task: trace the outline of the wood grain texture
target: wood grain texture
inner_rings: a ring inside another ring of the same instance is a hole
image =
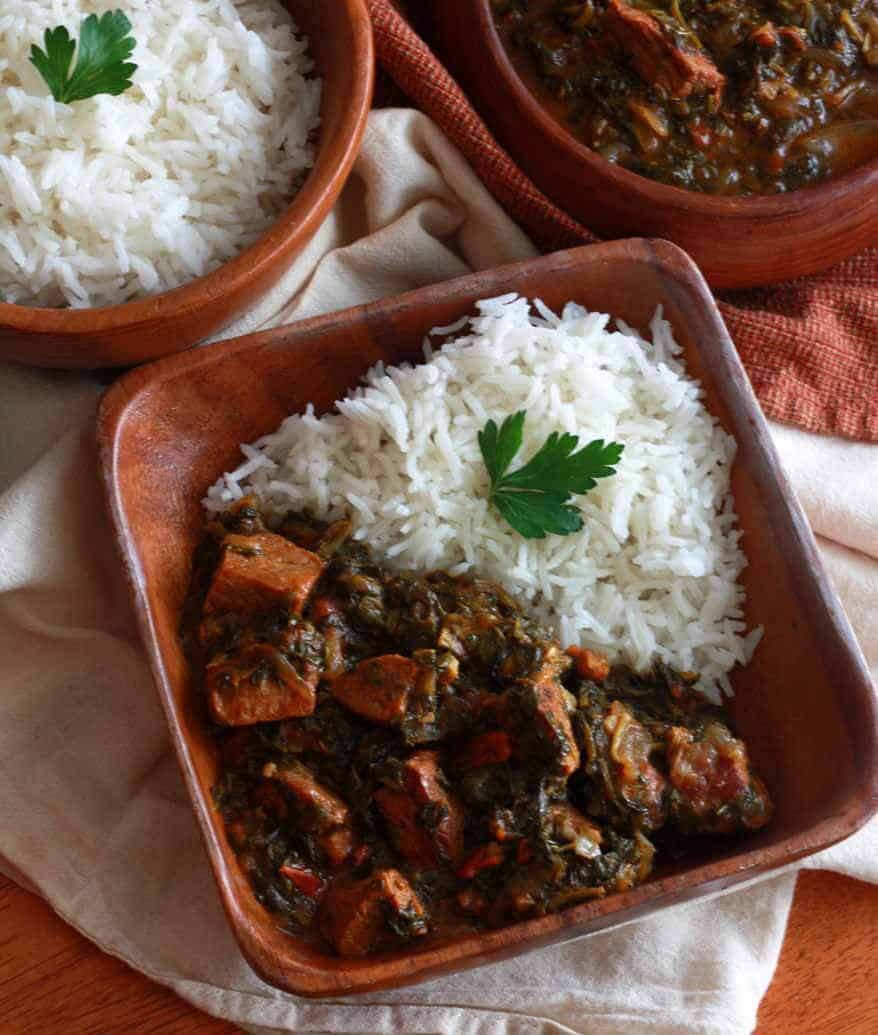
[[[713,288],[742,288],[783,280],[821,270],[878,241],[878,159],[824,184],[780,195],[753,197],[720,197],[671,187],[649,179],[603,159],[573,136],[564,125],[547,113],[516,72],[493,25],[489,0],[446,0],[433,6],[439,53],[504,148],[547,196],[602,238],[636,235],[666,238],[680,245],[694,258]]]
[[[809,872],[800,876],[786,937],[775,978],[760,1009],[758,1035],[797,1033],[812,1035],[861,1035],[878,1032],[878,886],[859,882],[836,874]]]
[[[625,241],[583,248],[461,278],[395,298],[173,357],[127,375],[110,390],[102,406],[99,431],[104,481],[142,632],[174,742],[227,914],[244,954],[266,980],[302,995],[331,995],[400,985],[495,960],[648,914],[662,906],[699,897],[816,850],[856,830],[876,806],[878,722],[870,679],[862,656],[820,562],[810,529],[782,474],[767,426],[705,283],[687,256],[666,242]],[[276,428],[282,418],[312,402],[319,413],[330,408],[376,360],[417,362],[425,332],[471,312],[475,300],[515,290],[559,308],[570,298],[645,328],[659,302],[674,328],[691,374],[703,383],[707,406],[739,443],[732,484],[749,563],[744,575],[750,622],[768,630],[753,663],[734,675],[733,717],[773,795],[777,814],[769,829],[727,846],[714,856],[660,869],[641,887],[558,913],[422,949],[344,961],[282,931],[255,898],[229,844],[209,793],[219,769],[178,636],[179,618],[203,518],[199,501],[217,475],[237,464],[238,446]]]
[[[101,951],[61,921],[43,901],[0,877],[0,1030],[5,1035],[238,1035],[240,1028],[210,1017]],[[787,1035],[798,1031],[810,1035],[873,1035],[878,1029],[878,888],[832,874],[808,872],[800,876],[777,972],[760,1009],[756,1035]]]
[[[207,1017],[171,992],[103,952],[60,919],[43,900],[0,876],[0,1031],[5,1035],[189,1035],[234,1035],[240,1031],[236,1026]]]
[[[285,0],[299,27],[308,35],[317,70],[323,81],[320,130],[314,166],[299,192],[271,229],[249,248],[211,273],[170,292],[116,306],[81,310],[36,308],[0,303],[0,358],[54,368],[93,368],[126,366],[178,352],[228,326],[281,278],[320,226],[344,186],[358,152],[372,100],[374,65],[371,24],[364,0]]]

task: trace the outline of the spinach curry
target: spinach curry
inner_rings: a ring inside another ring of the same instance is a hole
[[[726,195],[782,193],[833,177],[878,156],[878,0],[546,0],[492,0],[495,22],[515,67],[544,106],[601,156],[648,177],[682,188]]]
[[[766,788],[749,767],[746,747],[693,688],[697,676],[660,666],[640,676],[584,648],[565,651],[499,587],[476,578],[388,571],[365,545],[350,538],[347,521],[326,524],[292,513],[273,532],[265,526],[254,498],[247,497],[211,521],[197,556],[185,626],[223,764],[214,793],[229,839],[259,899],[292,932],[325,941],[341,956],[357,956],[525,919],[629,888],[648,877],[657,845],[678,851],[698,835],[732,835],[764,826],[772,813]]]

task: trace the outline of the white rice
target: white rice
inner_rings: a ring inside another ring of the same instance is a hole
[[[242,446],[245,462],[210,488],[205,503],[209,511],[223,509],[243,494],[255,493],[271,517],[307,507],[319,517],[353,516],[356,537],[367,541],[394,567],[404,569],[442,568],[460,574],[474,569],[516,594],[568,645],[581,643],[645,670],[655,659],[702,673],[702,687],[710,693],[717,683],[729,693],[728,671],[749,660],[762,631],[746,632],[739,575],[745,565],[729,483],[736,443],[704,408],[698,383],[687,377],[669,324],[656,312],[649,342],[629,328],[608,331],[609,317],[568,303],[559,319],[540,302],[509,295],[477,304],[480,315],[451,331],[469,330],[437,351],[426,345],[427,363],[370,370],[362,386],[337,404],[337,411],[318,418],[310,407],[252,446]],[[521,409],[527,410],[524,445],[512,468],[531,456],[554,430],[623,443],[625,448],[616,473],[586,495],[574,497],[586,523],[580,534],[525,541],[486,502],[488,482],[476,436],[490,417],[497,421]]]
[[[0,0],[0,300],[25,305],[86,307],[108,305],[174,288],[217,267],[253,242],[273,224],[313,164],[312,136],[319,122],[321,81],[307,77],[313,66],[303,39],[279,0],[57,0]],[[64,24],[75,38],[86,15],[121,9],[129,17],[137,45],[131,60],[138,65],[131,88],[119,97],[99,96],[69,105],[56,103],[29,58],[32,43],[42,47],[44,30]]]

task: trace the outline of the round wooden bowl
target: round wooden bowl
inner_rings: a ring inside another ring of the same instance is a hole
[[[515,69],[494,26],[489,0],[444,0],[435,9],[440,52],[500,142],[544,193],[601,237],[645,236],[666,238],[680,245],[693,257],[714,289],[748,287],[815,273],[878,241],[878,159],[821,185],[779,195],[722,197],[687,191],[654,181],[605,160],[579,141],[558,121],[545,111]]]
[[[0,303],[0,357],[39,366],[62,368],[92,368],[126,366],[181,351],[227,326],[280,280],[324,220],[343,187],[357,155],[371,105],[374,76],[374,58],[371,24],[365,0],[284,0],[300,29],[308,36],[317,74],[323,79],[321,122],[314,165],[301,189],[270,230],[248,248],[210,273],[174,290],[115,306],[87,309],[47,309]]]

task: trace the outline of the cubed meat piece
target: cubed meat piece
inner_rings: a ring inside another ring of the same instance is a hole
[[[298,546],[278,534],[265,532],[253,535],[229,534],[222,542],[222,556],[214,575],[205,603],[205,613],[222,610],[250,615],[280,605],[296,616],[301,613],[315,584],[323,572],[324,562],[315,554]]]
[[[610,663],[605,656],[589,649],[576,646],[571,646],[566,649],[566,654],[573,659],[575,673],[581,678],[600,683],[607,679],[610,671]]]
[[[394,654],[389,654],[362,660],[355,668],[332,681],[330,691],[333,696],[353,712],[370,721],[391,725],[400,723],[406,714],[411,696],[416,689],[420,680],[429,679],[432,674],[410,658]]]
[[[462,855],[465,818],[462,806],[452,794],[446,790],[436,751],[419,751],[410,757],[403,766],[403,790],[381,787],[374,796],[387,824],[389,834],[397,850],[414,866],[428,867],[443,863],[454,865]]]
[[[322,934],[340,956],[349,957],[362,956],[400,941],[425,935],[428,930],[426,912],[416,893],[406,879],[397,870],[388,869],[375,872],[367,878],[352,883],[331,885],[320,909],[319,922]]]
[[[316,689],[319,674],[315,666],[304,663],[295,666],[271,644],[255,643],[231,654],[218,656],[209,662],[205,670],[205,683],[210,709],[216,722],[230,726],[242,726],[310,715],[315,711]]]
[[[321,785],[307,768],[298,764],[282,769],[270,762],[263,768],[263,774],[266,778],[278,781],[290,794],[307,820],[308,829],[320,831],[348,824],[350,820],[350,809],[340,797]]]
[[[399,852],[413,865],[426,868],[435,865],[437,856],[436,847],[430,832],[420,823],[418,807],[411,796],[405,792],[383,787],[375,791],[375,800],[385,820],[390,838]]]
[[[671,727],[666,734],[666,755],[669,768],[671,815],[686,829],[706,833],[726,834],[744,830],[755,830],[765,825],[771,817],[772,805],[766,789],[760,779],[751,773],[745,744],[734,737],[722,723],[714,721],[695,734],[686,727]]]
[[[541,672],[538,679],[525,681],[511,692],[515,702],[519,728],[512,731],[513,738],[519,741],[519,751],[533,735],[542,749],[542,753],[560,774],[568,777],[579,768],[580,755],[571,726],[567,702],[569,696],[559,681],[551,675],[543,678]]]
[[[279,782],[292,797],[299,808],[304,827],[309,830],[320,831],[348,824],[350,820],[350,811],[347,805],[340,797],[321,785],[306,767],[298,764],[282,769],[273,763],[268,763],[263,770],[263,777]]]
[[[647,832],[658,829],[666,820],[666,780],[650,761],[651,754],[659,747],[647,729],[635,719],[631,711],[619,701],[613,701],[603,721],[603,726],[608,738],[609,767],[615,791],[628,807],[638,815],[640,828]]]
[[[354,847],[354,838],[349,807],[341,798],[320,784],[306,767],[296,764],[282,769],[270,762],[263,768],[263,776],[280,784],[292,800],[295,806],[297,821],[303,830],[316,835],[318,844],[332,866],[339,866],[348,858]]]
[[[416,753],[407,760],[404,767],[405,788],[420,809],[422,821],[431,825],[438,858],[455,861],[462,853],[465,818],[462,806],[446,788],[446,781],[439,765],[438,752],[424,750]]]
[[[648,84],[662,89],[672,98],[683,99],[693,93],[713,95],[719,103],[727,79],[705,54],[693,48],[680,46],[654,17],[619,0],[609,0],[606,17],[608,28],[616,41],[629,57],[638,75]]]

